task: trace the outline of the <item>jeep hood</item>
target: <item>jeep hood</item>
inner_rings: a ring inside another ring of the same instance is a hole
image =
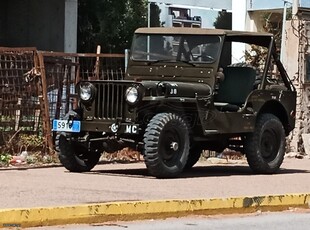
[[[145,96],[157,96],[174,97],[187,98],[206,97],[211,96],[212,92],[210,85],[203,83],[176,82],[172,81],[144,81],[140,83],[145,89]]]

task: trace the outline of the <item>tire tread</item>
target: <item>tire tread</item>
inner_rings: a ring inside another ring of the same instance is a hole
[[[185,162],[180,170],[174,172],[167,170],[163,162],[160,157],[160,153],[158,153],[158,148],[159,148],[158,144],[161,132],[167,123],[174,120],[178,122],[181,126],[186,127],[187,131],[187,125],[185,121],[179,116],[175,114],[171,113],[159,113],[152,118],[145,131],[144,138],[144,143],[145,163],[148,170],[150,174],[159,178],[165,178],[174,177],[178,175],[183,169],[185,165]],[[188,149],[188,144],[187,142],[186,147]],[[188,150],[185,150],[187,153],[188,155]],[[188,132],[187,135],[188,137]]]

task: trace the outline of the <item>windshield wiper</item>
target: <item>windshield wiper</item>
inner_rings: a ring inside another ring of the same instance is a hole
[[[162,60],[157,60],[148,62],[148,65],[152,65],[156,63],[167,62],[176,62],[174,63],[179,62],[185,63],[187,64],[195,67],[197,65],[189,61],[183,60],[167,59],[160,59]]]
[[[161,60],[150,61],[149,60],[148,65],[151,65],[156,63],[167,62],[176,62],[176,60],[174,59],[159,59]]]
[[[194,67],[196,67],[196,64],[193,63],[189,61],[185,60],[176,60],[179,62],[185,63],[190,65]]]

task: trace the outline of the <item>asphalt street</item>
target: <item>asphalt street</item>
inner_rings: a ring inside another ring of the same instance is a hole
[[[304,159],[286,158],[279,173],[272,175],[254,175],[246,163],[233,164],[228,162],[224,164],[212,164],[207,161],[200,162],[192,171],[183,173],[180,178],[170,179],[157,179],[148,175],[144,163],[120,164],[99,164],[89,173],[70,173],[62,167],[27,169],[0,169],[1,188],[0,193],[0,205],[2,209],[9,208],[53,207],[67,205],[88,204],[115,201],[134,201],[157,200],[174,199],[225,198],[232,197],[300,193],[310,193],[310,159]]]
[[[89,173],[70,173],[62,167],[26,168],[9,168],[0,170],[1,190],[0,195],[0,227],[14,226],[27,227],[84,223],[106,223],[110,221],[146,219],[164,219],[168,217],[178,217],[192,215],[200,213],[205,215],[229,213],[252,212],[259,210],[286,210],[293,207],[310,207],[309,159],[286,158],[279,173],[272,175],[254,175],[244,161],[235,162],[215,159],[201,162],[189,172],[184,172],[179,178],[169,179],[157,179],[149,175],[143,163],[119,164],[99,164]],[[197,229],[216,229],[217,223],[212,226],[204,222],[198,222]],[[179,226],[177,222],[165,225],[169,227],[175,225],[175,228],[185,229],[187,225]],[[162,229],[167,228],[159,222],[159,227],[154,229]],[[242,225],[234,225],[237,229],[241,229]],[[302,215],[301,224],[305,218],[309,218]],[[144,229],[147,227],[142,225],[140,229]],[[300,229],[304,229],[304,225],[300,225]],[[140,228],[134,225],[133,229]]]

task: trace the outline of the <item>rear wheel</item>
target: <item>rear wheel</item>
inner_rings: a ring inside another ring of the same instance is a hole
[[[145,162],[147,167],[150,174],[156,177],[161,178],[175,177],[181,173],[187,161],[189,150],[189,134],[187,126],[184,120],[179,116],[175,114],[171,113],[161,113],[154,116],[149,123],[146,129],[144,136],[144,148]]]
[[[283,126],[281,122],[277,117],[272,114],[263,114],[258,118],[254,132],[246,137],[245,144],[245,151],[248,162],[252,170],[256,173],[273,173],[277,171],[280,167],[283,161],[285,152],[285,132]]]
[[[88,149],[84,146],[79,143],[72,140],[71,139],[70,134],[65,133],[61,133],[57,135],[56,140],[56,147],[59,151],[59,155],[58,156],[60,161],[65,168],[71,172],[86,172],[91,170],[98,162],[101,155],[101,153],[99,152],[94,152],[88,151]]]

